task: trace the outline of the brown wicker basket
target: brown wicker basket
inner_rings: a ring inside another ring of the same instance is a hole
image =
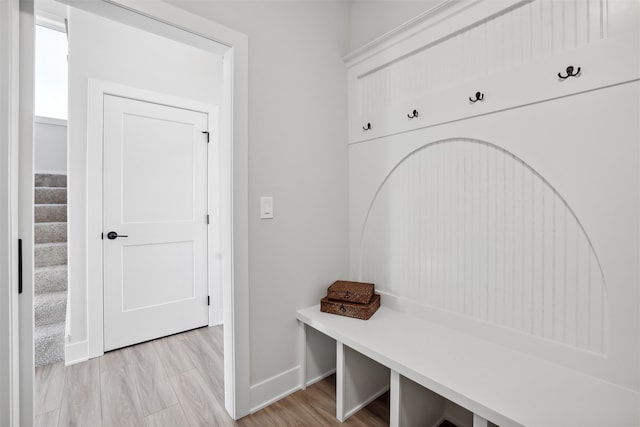
[[[374,295],[374,283],[368,283],[348,281],[335,281],[328,289],[327,296],[330,300],[366,304],[370,303]]]
[[[377,310],[380,306],[380,295],[375,293],[369,304],[362,304],[331,300],[327,297],[322,298],[320,310],[323,312],[340,315],[364,320],[368,320]]]

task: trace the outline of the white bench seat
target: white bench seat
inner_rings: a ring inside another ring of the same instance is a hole
[[[556,426],[607,426],[639,426],[640,410],[640,398],[638,393],[561,366],[461,332],[447,327],[383,307],[369,321],[364,321],[320,312],[319,305],[297,311],[297,317],[302,328],[307,325],[335,339],[339,347],[344,345],[390,369],[391,373],[391,424],[398,420],[397,397],[394,390],[394,375],[409,379],[474,413],[476,417],[488,420],[502,427],[513,426],[549,427]],[[344,357],[338,363],[337,369],[350,370],[348,362],[341,368]],[[337,390],[338,399],[343,394],[348,390]],[[339,379],[337,387],[344,387]]]

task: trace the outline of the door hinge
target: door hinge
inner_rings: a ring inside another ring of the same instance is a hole
[[[104,237],[104,233],[101,233],[101,238],[103,241]]]
[[[207,296],[207,305],[210,306],[210,296]]]
[[[208,226],[210,223],[210,216],[208,213],[206,216],[206,222]]]
[[[207,143],[211,142],[210,141],[210,135],[208,131],[202,131],[203,134],[206,134],[207,139]]]

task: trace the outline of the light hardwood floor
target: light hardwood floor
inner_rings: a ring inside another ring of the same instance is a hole
[[[389,426],[388,394],[383,396],[342,424],[335,419],[335,377],[330,377],[236,422],[229,417],[224,408],[222,327],[211,327],[191,331],[107,353],[102,357],[67,367],[60,363],[36,368],[36,426],[76,426],[80,427],[151,426],[179,427],[184,426],[340,426]]]

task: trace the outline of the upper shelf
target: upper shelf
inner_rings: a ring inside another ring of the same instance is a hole
[[[440,19],[430,25],[406,28],[392,39],[349,59],[349,141],[353,143],[414,129],[421,128],[622,83],[640,78],[638,39],[638,2],[630,1],[549,2],[537,0],[521,2],[445,2],[438,11],[446,18],[446,27]],[[582,71],[575,77],[560,80],[558,73],[564,75],[569,66]],[[418,119],[409,119],[415,109],[420,114]],[[470,102],[479,91],[481,102]]]

